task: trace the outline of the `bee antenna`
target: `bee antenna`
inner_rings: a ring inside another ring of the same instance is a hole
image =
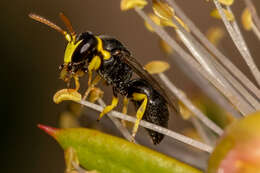
[[[69,18],[65,16],[64,13],[60,12],[60,14],[59,14],[61,19],[64,23],[71,35],[72,36],[76,36],[76,34],[69,19],[67,19]]]
[[[57,25],[45,18],[36,14],[32,13],[31,14],[30,12],[29,17],[36,21],[40,22],[50,27],[64,35],[66,38],[67,32]]]

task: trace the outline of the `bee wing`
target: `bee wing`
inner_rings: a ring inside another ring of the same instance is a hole
[[[143,67],[134,57],[126,55],[122,55],[124,56],[121,56],[123,62],[124,62],[130,66],[135,71],[137,75],[146,80],[151,84],[153,88],[157,90],[166,100],[169,105],[175,112],[175,113],[179,114],[179,108],[177,104],[177,100],[176,96],[172,95],[166,94],[166,89],[162,87],[154,77],[147,71],[143,68]]]

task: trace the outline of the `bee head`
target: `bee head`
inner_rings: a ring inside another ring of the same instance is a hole
[[[59,67],[60,71],[60,78],[66,82],[69,82],[72,77],[79,77],[81,76],[87,71],[85,67],[85,62],[88,58],[92,56],[96,48],[97,42],[97,41],[94,35],[90,32],[85,32],[78,35],[74,31],[70,21],[69,20],[63,13],[60,13],[60,17],[66,26],[68,31],[68,32],[64,30],[60,27],[52,22],[41,16],[34,14],[29,14],[29,17],[50,27],[61,33],[65,38],[68,42],[68,43],[65,50],[64,59],[64,63]]]
[[[68,40],[68,43],[66,47],[64,57],[64,61],[63,65],[60,66],[61,73],[60,75],[61,79],[65,80],[66,82],[66,78],[70,78],[70,77],[79,73],[83,73],[87,72],[86,68],[84,67],[87,60],[92,57],[96,50],[97,41],[94,35],[90,32],[85,32],[83,33],[82,33],[70,40]]]

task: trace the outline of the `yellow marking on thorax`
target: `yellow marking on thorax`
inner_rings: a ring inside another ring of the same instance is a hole
[[[101,55],[102,54],[104,59],[107,60],[111,57],[111,56],[110,52],[107,51],[103,49],[103,45],[102,40],[98,37],[96,35],[97,42],[98,40],[97,49],[100,53],[101,51]]]
[[[66,48],[64,58],[64,62],[67,63],[71,62],[72,58],[72,56],[75,50],[82,41],[81,39],[80,41],[78,41],[75,45],[75,41],[72,41],[68,43]]]

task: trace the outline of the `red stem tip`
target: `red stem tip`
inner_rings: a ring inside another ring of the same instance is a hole
[[[40,124],[37,125],[37,126],[48,134],[54,137],[55,138],[57,130],[59,129],[56,128],[52,128],[54,127],[47,126]]]

